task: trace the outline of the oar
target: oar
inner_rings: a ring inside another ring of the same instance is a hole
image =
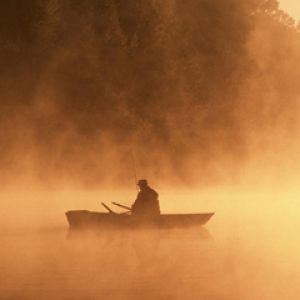
[[[110,209],[105,203],[101,202],[102,205],[107,209],[109,213],[115,214],[115,212]]]
[[[132,210],[132,208],[121,204],[114,202],[110,202],[113,204],[122,208],[126,209],[130,211]]]

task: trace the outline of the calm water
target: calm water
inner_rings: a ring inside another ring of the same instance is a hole
[[[271,212],[267,210],[260,214],[256,213],[256,205],[237,204],[237,210],[223,210],[216,214],[206,227],[212,235],[212,239],[203,239],[196,229],[187,237],[183,237],[182,232],[166,233],[158,237],[148,232],[138,234],[92,235],[69,237],[66,223],[57,229],[52,226],[36,229],[25,229],[2,230],[0,237],[0,299],[165,299],[229,299],[269,300],[300,299],[299,277],[300,271],[298,227],[299,223],[297,213],[291,206],[282,206],[277,203]],[[244,207],[243,215],[237,214]],[[234,219],[233,215],[240,215]]]

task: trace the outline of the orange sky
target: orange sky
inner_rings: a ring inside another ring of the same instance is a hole
[[[279,0],[280,4],[280,8],[287,12],[289,14],[296,20],[300,20],[300,1],[298,0]]]

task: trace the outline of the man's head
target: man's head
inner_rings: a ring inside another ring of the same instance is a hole
[[[142,190],[148,186],[148,184],[147,180],[143,179],[140,179],[137,183],[137,184],[141,190]]]

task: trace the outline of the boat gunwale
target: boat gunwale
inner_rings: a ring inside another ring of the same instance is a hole
[[[75,213],[87,213],[103,215],[112,216],[117,216],[136,217],[146,217],[143,215],[123,214],[121,213],[111,213],[94,211],[84,210],[72,210],[68,211],[64,214]],[[204,212],[202,213],[169,213],[156,215],[151,217],[170,216],[193,216],[208,215],[212,215],[212,216],[216,213],[214,212]]]

